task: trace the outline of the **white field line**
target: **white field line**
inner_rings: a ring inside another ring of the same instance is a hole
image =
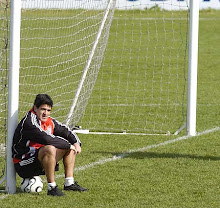
[[[174,143],[182,140],[186,140],[194,137],[192,136],[183,136],[175,139],[169,140],[161,143],[150,145],[137,149],[129,150],[126,152],[118,155],[114,155],[114,156],[109,158],[101,159],[95,162],[82,166],[75,168],[75,172],[77,172],[89,169],[90,168],[110,162],[111,162],[122,159],[130,154],[137,152],[142,152],[150,149],[159,147]],[[215,132],[220,130],[220,127],[216,127],[211,129],[210,129],[197,133],[196,137],[197,136],[200,136]],[[0,199],[3,199],[7,197],[12,195],[6,194],[1,196],[0,195]],[[56,175],[56,178],[64,177],[64,174],[58,174],[60,175]]]

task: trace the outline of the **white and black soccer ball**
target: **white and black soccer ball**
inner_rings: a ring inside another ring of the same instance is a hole
[[[24,178],[21,183],[21,187],[20,187],[23,192],[32,193],[36,193],[41,192],[43,188],[43,184],[42,180],[39,176],[35,176],[32,178]]]

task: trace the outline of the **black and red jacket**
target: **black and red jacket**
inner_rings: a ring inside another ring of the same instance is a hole
[[[20,162],[27,155],[35,152],[35,150],[45,145],[52,145],[57,148],[62,149],[69,149],[71,145],[77,142],[80,146],[81,143],[77,135],[73,132],[66,126],[62,124],[53,118],[48,116],[47,122],[43,122],[39,120],[32,108],[20,122],[17,127],[14,134],[12,148],[12,154],[13,162],[16,163]]]

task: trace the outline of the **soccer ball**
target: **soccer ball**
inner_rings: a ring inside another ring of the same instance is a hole
[[[39,176],[35,176],[32,178],[24,178],[21,183],[21,187],[20,187],[23,192],[32,193],[36,193],[41,192],[43,188],[43,184],[42,180]]]

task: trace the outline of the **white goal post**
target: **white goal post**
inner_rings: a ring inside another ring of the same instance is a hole
[[[18,121],[32,106],[36,93],[49,93],[54,101],[53,116],[73,129],[77,126],[87,129],[91,132],[125,134],[129,133],[140,134],[174,134],[185,125],[189,136],[196,136],[196,101],[197,79],[199,0],[190,0],[189,6],[186,1],[176,1],[162,2],[154,1],[82,0],[78,1],[40,0],[31,1],[11,0],[10,35],[9,82],[8,97],[8,120],[7,151],[6,192],[11,193],[16,193],[16,176],[11,157],[11,147],[14,130]],[[185,95],[185,88],[187,88],[187,99]],[[139,11],[138,6],[143,7]]]
[[[21,7],[21,0],[12,0],[10,8],[11,8],[10,19],[10,46],[9,67],[8,102],[8,121],[7,130],[8,128],[7,135],[7,152],[6,175],[6,191],[9,193],[16,193],[16,176],[14,166],[12,159],[12,152],[11,150],[14,131],[17,125],[18,121],[18,114],[19,92],[19,78],[20,56],[20,41]]]
[[[188,91],[187,108],[187,125],[186,123],[187,130],[187,134],[193,136],[197,135],[196,134],[196,115],[197,95],[197,75],[198,55],[198,44],[199,24],[199,1],[194,0],[190,0],[190,25],[189,42],[189,46],[188,77],[188,88],[187,93]]]

